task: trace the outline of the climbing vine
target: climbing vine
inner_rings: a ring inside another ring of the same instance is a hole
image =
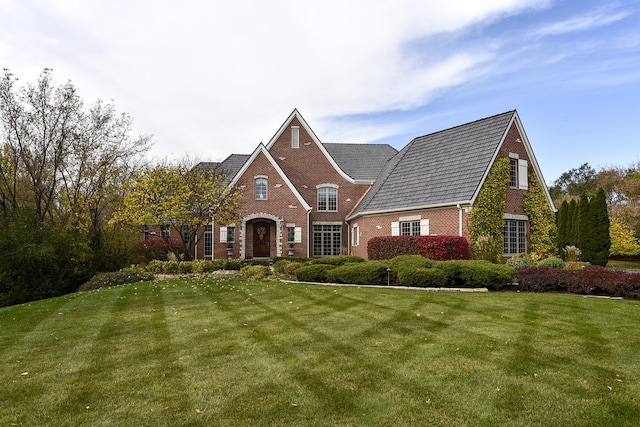
[[[497,252],[495,255],[497,257],[501,255],[504,242],[503,232],[504,220],[504,214],[506,202],[506,188],[510,180],[510,164],[508,158],[500,158],[495,161],[489,173],[470,213],[470,232],[472,242],[476,242],[481,237],[490,239]]]
[[[529,219],[530,231],[529,252],[535,253],[544,256],[554,255],[556,251],[556,234],[557,232],[555,214],[550,208],[545,194],[543,188],[538,179],[535,172],[531,171],[528,178],[529,184],[529,188],[523,197],[523,208],[525,213]]]

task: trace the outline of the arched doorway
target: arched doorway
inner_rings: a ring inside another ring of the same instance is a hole
[[[252,254],[254,258],[266,258],[270,257],[271,241],[271,223],[263,221],[253,222],[253,254]]]

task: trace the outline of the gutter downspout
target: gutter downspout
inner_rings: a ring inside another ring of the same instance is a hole
[[[307,257],[311,259],[310,246],[310,241],[312,237],[311,234],[311,224],[310,217],[311,209],[310,209],[308,210],[307,211],[307,238],[306,245]]]
[[[457,207],[459,211],[459,236],[462,237],[463,235],[463,209],[460,204],[457,204]]]

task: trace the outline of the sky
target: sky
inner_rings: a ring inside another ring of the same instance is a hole
[[[87,106],[100,99],[133,116],[135,134],[153,134],[153,145],[147,156],[154,160],[190,157],[205,161],[221,161],[232,153],[251,154],[260,142],[267,143],[296,107],[322,142],[388,143],[399,150],[416,137],[514,109],[518,112],[547,184],[585,162],[597,169],[613,166],[627,166],[640,162],[640,0],[603,1],[599,0],[329,0],[317,1],[295,0],[174,1],[156,0],[0,0],[0,68],[8,69],[23,83],[35,83],[43,68],[52,68],[55,83],[73,82]]]

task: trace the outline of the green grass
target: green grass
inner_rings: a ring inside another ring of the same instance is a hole
[[[189,279],[151,282],[93,291],[0,310],[0,426],[152,425],[157,426],[315,425],[568,426],[637,426],[640,416],[640,302],[565,295],[510,293],[438,293],[422,291]]]
[[[607,267],[616,269],[640,271],[640,260],[614,260],[610,259],[607,264]]]

